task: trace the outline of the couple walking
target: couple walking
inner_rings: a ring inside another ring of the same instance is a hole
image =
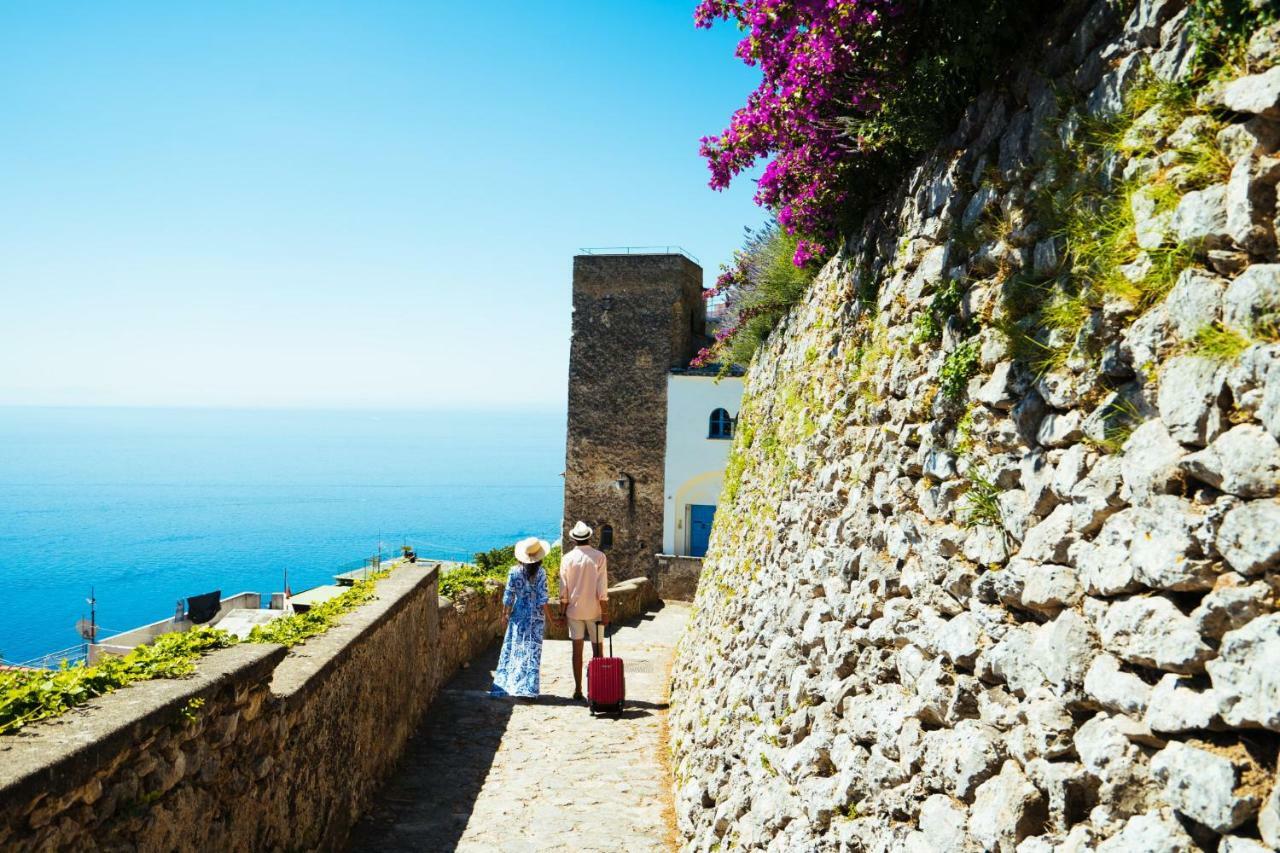
[[[596,657],[603,656],[602,625],[608,623],[606,556],[590,545],[593,529],[579,520],[568,534],[574,548],[562,557],[559,573],[561,616],[555,615],[550,608],[547,577],[542,562],[549,550],[549,544],[535,537],[523,540],[515,545],[516,565],[509,571],[503,601],[506,631],[491,692],[493,696],[535,697],[539,695],[541,654],[546,621],[559,625],[566,622],[573,649],[574,699],[583,701],[582,682],[583,644],[589,637]]]

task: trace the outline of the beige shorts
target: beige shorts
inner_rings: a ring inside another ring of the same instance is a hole
[[[602,625],[596,620],[582,620],[567,618],[568,631],[570,638],[574,640],[581,640],[589,638],[592,643],[602,643]]]

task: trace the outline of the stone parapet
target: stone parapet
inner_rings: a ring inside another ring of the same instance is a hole
[[[609,599],[610,617],[613,622],[623,622],[640,616],[659,602],[659,597],[652,581],[646,577],[628,579],[610,587],[608,591]],[[567,627],[551,623],[546,626],[545,639],[568,639]],[[561,612],[560,603],[552,601],[552,612],[558,616]]]
[[[695,557],[660,554],[656,558],[656,565],[653,578],[658,597],[664,601],[694,601],[702,568],[702,558]]]
[[[340,849],[357,815],[365,810],[442,684],[467,660],[493,641],[500,611],[500,591],[474,594],[457,601],[439,601],[435,567],[405,565],[377,584],[377,599],[352,612],[328,632],[288,651],[277,645],[242,644],[206,655],[190,679],[147,681],[99,698],[80,709],[0,739],[0,849],[120,849],[163,850],[232,849]]]

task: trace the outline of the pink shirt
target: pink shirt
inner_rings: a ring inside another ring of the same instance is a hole
[[[560,601],[566,605],[565,614],[567,618],[585,621],[596,621],[601,615],[600,602],[608,600],[607,587],[606,555],[594,548],[581,545],[563,556],[560,568]]]

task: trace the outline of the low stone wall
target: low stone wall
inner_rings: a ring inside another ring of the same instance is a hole
[[[661,554],[656,557],[657,563],[653,578],[658,596],[662,601],[694,601],[702,568],[702,558]]]
[[[638,617],[649,609],[660,600],[653,582],[648,578],[643,577],[625,580],[608,589],[610,617],[613,622],[621,622]],[[546,626],[545,639],[568,639],[567,627],[553,622]],[[561,611],[559,602],[552,602],[552,612],[558,615]]]
[[[378,599],[346,616],[340,625],[290,652],[276,645],[243,644],[205,656],[192,679],[149,681],[103,697],[83,708],[0,740],[0,849],[338,849],[440,688],[461,663],[492,642],[500,605],[499,592],[440,603],[435,566],[405,566],[378,584]]]

